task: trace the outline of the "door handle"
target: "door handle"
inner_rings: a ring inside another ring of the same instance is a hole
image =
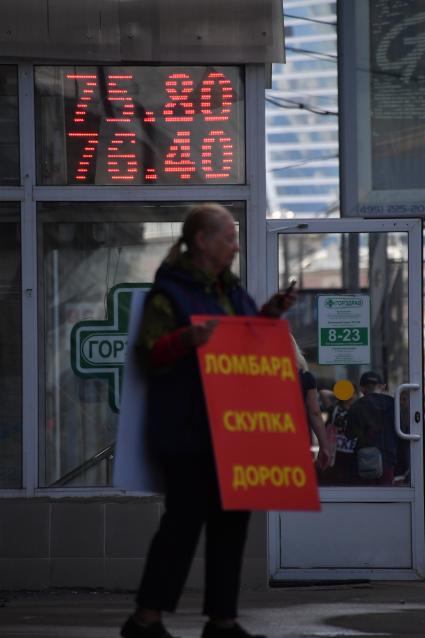
[[[412,441],[417,441],[421,439],[421,435],[417,434],[407,434],[401,430],[400,413],[400,398],[401,392],[406,391],[415,391],[420,390],[421,385],[412,383],[406,383],[399,385],[396,389],[394,398],[395,400],[395,404],[394,408],[395,412],[395,429],[397,434],[399,438]]]

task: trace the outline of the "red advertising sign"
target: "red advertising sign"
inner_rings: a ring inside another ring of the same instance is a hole
[[[310,447],[310,438],[288,324],[285,320],[244,317],[219,317],[219,324],[207,344],[197,350],[207,404],[220,485],[222,504],[225,509],[274,510],[320,510],[314,464]],[[191,318],[194,324],[218,317],[196,315]]]

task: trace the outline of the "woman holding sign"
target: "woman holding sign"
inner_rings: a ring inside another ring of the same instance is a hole
[[[229,269],[239,249],[233,217],[227,209],[212,202],[193,207],[185,220],[181,236],[157,271],[154,284],[147,298],[137,351],[148,383],[147,417],[150,443],[163,472],[165,487],[165,512],[151,546],[137,597],[137,609],[122,628],[121,635],[127,638],[171,638],[161,621],[161,611],[175,611],[202,529],[205,525],[205,587],[203,613],[209,617],[201,638],[247,638],[251,636],[236,621],[241,566],[250,515],[248,511],[222,510],[205,402],[195,349],[207,343],[218,322],[213,320],[193,327],[190,323],[191,314],[254,316],[259,314],[255,303]],[[293,304],[295,295],[292,290],[274,295],[261,309],[260,314],[275,319]]]

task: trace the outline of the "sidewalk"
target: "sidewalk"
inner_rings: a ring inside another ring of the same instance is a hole
[[[425,637],[425,582],[377,582],[351,585],[343,584],[316,586],[288,587],[270,590],[266,592],[243,592],[241,596],[240,623],[250,631],[264,633],[271,638],[301,637],[336,638],[352,636],[374,638],[385,636],[396,638],[407,637]],[[59,638],[118,638],[120,625],[133,608],[133,595],[102,592],[54,591],[35,593],[28,592],[12,593],[0,593],[0,638],[32,637]],[[165,622],[172,633],[183,638],[198,638],[204,621],[199,612],[201,601],[199,594],[188,593],[184,596],[177,614],[166,617]]]

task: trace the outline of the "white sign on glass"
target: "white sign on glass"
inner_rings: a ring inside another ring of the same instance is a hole
[[[318,363],[324,365],[370,364],[370,296],[364,294],[342,295],[330,295],[318,295],[317,301],[318,305]]]

